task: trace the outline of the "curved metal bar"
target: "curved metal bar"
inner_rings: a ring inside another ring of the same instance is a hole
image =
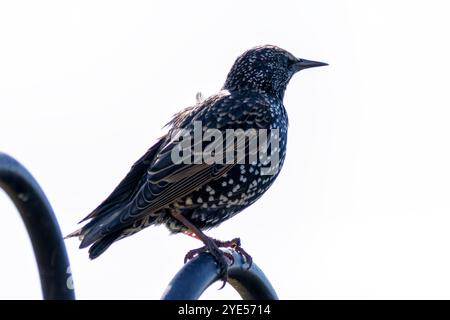
[[[75,296],[69,262],[65,246],[57,220],[51,207],[44,193],[36,181],[24,166],[11,157],[3,153],[0,153],[0,187],[4,189],[11,199],[19,211],[27,229],[33,248],[39,271],[42,290],[44,299],[61,299],[74,300]]]
[[[165,291],[161,299],[166,300],[191,300],[198,299],[205,290],[218,279],[218,268],[213,256],[208,253],[203,253],[184,265],[171,281]],[[225,250],[234,256],[234,263],[229,265],[229,278],[228,283],[232,285],[244,300],[277,300],[278,298],[276,293],[269,281],[254,262],[249,270],[242,256],[234,250]]]

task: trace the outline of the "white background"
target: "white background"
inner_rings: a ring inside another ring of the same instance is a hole
[[[176,111],[193,103],[198,90],[207,96],[219,90],[231,65],[240,53],[258,44],[276,44],[303,58],[328,62],[330,67],[307,70],[295,76],[288,87],[285,103],[290,119],[290,127],[287,160],[278,181],[257,203],[208,234],[223,239],[240,236],[244,246],[272,282],[282,299],[353,298],[450,298],[450,181],[450,127],[448,13],[448,1],[329,1],[195,1],[125,2],[103,1],[7,1],[0,3],[0,149],[21,161],[38,180],[52,204],[64,234],[74,231],[77,222],[100,203],[162,132],[161,128]],[[81,299],[159,299],[166,286],[180,267],[185,253],[201,243],[182,235],[170,236],[164,227],[149,229],[115,244],[99,260],[89,261],[86,250],[78,250],[78,240],[67,240],[77,296]],[[37,272],[30,244],[19,216],[5,194],[0,192],[0,298],[40,299],[41,295]],[[220,292],[216,283],[202,298],[239,298],[229,285]]]

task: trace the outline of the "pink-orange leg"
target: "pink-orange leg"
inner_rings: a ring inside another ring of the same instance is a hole
[[[224,287],[228,278],[228,264],[224,257],[225,256],[229,258],[232,263],[234,263],[234,259],[232,255],[219,249],[221,247],[231,248],[243,255],[249,265],[250,269],[252,262],[252,258],[247,252],[240,247],[241,243],[239,238],[236,238],[230,241],[220,241],[207,236],[182,215],[177,213],[172,213],[172,216],[189,229],[183,232],[185,234],[201,241],[205,244],[204,246],[190,251],[186,254],[185,259],[184,258],[185,263],[199,254],[208,251],[211,253],[217,262],[219,267],[219,274],[220,278],[223,282],[222,288]]]
[[[216,244],[219,248],[222,247],[236,248],[236,241],[233,240],[240,239],[238,238],[234,239],[230,241],[221,241],[211,238]],[[201,253],[206,251],[207,249],[204,245],[203,247],[189,251],[186,255],[184,261],[185,263],[189,260],[193,258],[197,255]],[[181,233],[198,240],[202,241],[202,239],[190,230],[186,230]],[[232,255],[227,252],[223,252],[223,254],[229,258],[232,262],[234,262],[234,258]],[[243,249],[239,251],[239,249],[235,251],[244,253],[243,254],[247,259],[247,256],[251,258]]]
[[[194,233],[190,230],[185,230],[187,231],[183,231],[182,233],[188,236],[201,241],[201,239]]]

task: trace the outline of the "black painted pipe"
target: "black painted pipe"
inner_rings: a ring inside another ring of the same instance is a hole
[[[202,253],[197,257],[186,263],[180,271],[174,277],[166,289],[161,299],[166,300],[193,300],[198,299],[205,290],[217,280],[219,271],[216,263],[213,257],[208,253]],[[249,270],[242,255],[233,250],[227,250],[234,258],[234,263],[229,265],[229,277],[228,282],[240,295],[244,300],[277,300],[278,298],[276,293],[269,281],[254,262]]]
[[[19,211],[28,232],[33,248],[39,271],[42,291],[44,299],[57,299],[74,300],[75,296],[69,262],[65,246],[57,220],[51,207],[44,193],[36,181],[24,166],[11,157],[3,153],[0,153],[0,187],[4,189],[11,199]]]

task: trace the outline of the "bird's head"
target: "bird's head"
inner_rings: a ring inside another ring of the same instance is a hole
[[[299,71],[308,68],[322,66],[326,66],[326,63],[297,58],[287,51],[272,45],[266,45],[253,48],[247,51],[237,58],[228,75],[223,88],[231,91],[240,90],[255,90],[260,91],[274,95],[282,99],[287,85],[292,76]]]

